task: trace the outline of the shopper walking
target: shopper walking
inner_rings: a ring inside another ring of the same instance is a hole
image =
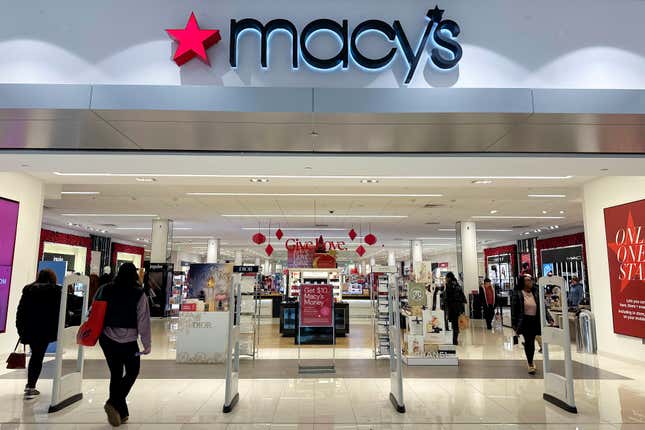
[[[486,322],[487,329],[492,330],[492,321],[495,315],[496,293],[495,289],[492,285],[490,278],[485,278],[483,285],[479,287],[479,292],[480,302],[482,305],[483,315]]]
[[[570,284],[570,289],[568,295],[568,306],[577,309],[584,298],[584,288],[577,276],[572,276]]]
[[[535,346],[536,336],[541,335],[541,328],[538,292],[533,283],[531,275],[525,275],[519,278],[519,288],[515,290],[512,299],[512,325],[513,329],[517,335],[522,335],[524,339],[524,347],[528,368],[528,373],[532,375],[536,374],[536,367],[534,363]]]
[[[113,426],[118,426],[130,419],[126,399],[137,378],[140,368],[140,354],[150,354],[151,344],[150,313],[147,299],[139,283],[139,278],[136,267],[131,263],[125,263],[120,268],[114,281],[102,287],[99,293],[103,300],[107,301],[107,305],[103,332],[99,340],[100,345],[103,351],[111,374],[109,391],[110,395],[104,407],[108,421]],[[140,352],[137,340],[140,336],[144,350]]]
[[[451,325],[453,336],[453,345],[458,345],[459,327],[459,318],[465,311],[466,297],[460,285],[455,276],[452,272],[448,272],[445,277],[446,281],[444,304],[444,309],[447,315]]]
[[[16,322],[17,331],[22,344],[29,345],[31,352],[31,357],[29,361],[27,376],[27,382],[24,392],[24,400],[31,400],[41,393],[35,388],[40,375],[46,350],[49,343],[56,341],[57,337],[62,287],[57,285],[57,279],[55,273],[49,269],[40,271],[35,282],[24,287],[17,311]]]

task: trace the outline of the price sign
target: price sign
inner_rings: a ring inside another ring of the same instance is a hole
[[[300,286],[300,327],[329,327],[333,326],[333,287],[330,285],[311,285],[305,284]]]

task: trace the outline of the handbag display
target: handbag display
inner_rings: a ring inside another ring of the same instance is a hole
[[[462,313],[459,317],[458,322],[459,330],[462,331],[468,329],[470,324],[470,319],[467,315],[463,314]]]
[[[17,352],[20,343],[19,339],[13,351],[9,356],[6,361],[7,364],[6,369],[26,369],[26,357],[25,348],[23,345],[23,353]]]
[[[84,346],[95,346],[103,330],[105,317],[107,306],[107,301],[103,300],[102,294],[103,290],[102,287],[97,293],[94,299],[88,318],[79,328],[76,338],[77,344]]]

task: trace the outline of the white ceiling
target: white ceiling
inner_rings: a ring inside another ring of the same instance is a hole
[[[263,255],[262,247],[252,245],[250,238],[255,231],[242,228],[278,226],[284,229],[313,228],[320,224],[341,230],[287,230],[286,237],[312,237],[322,233],[329,238],[344,238],[351,227],[366,234],[369,229],[378,236],[379,242],[366,256],[380,250],[379,257],[384,258],[386,249],[397,249],[405,254],[411,239],[424,238],[427,253],[454,247],[454,232],[439,230],[454,228],[456,220],[476,221],[480,246],[519,239],[525,231],[542,229],[541,234],[553,234],[549,226],[559,226],[558,231],[582,229],[582,185],[600,175],[640,175],[645,170],[642,158],[582,157],[458,156],[411,156],[353,155],[346,156],[242,155],[22,152],[4,152],[0,158],[0,171],[21,171],[42,179],[47,185],[44,220],[47,225],[88,232],[87,227],[106,231],[116,239],[142,243],[150,237],[150,227],[153,216],[174,220],[176,242],[183,249],[203,253],[208,237],[221,238],[227,251],[243,248],[249,257]],[[196,196],[186,193],[323,194],[327,196],[242,195]],[[61,191],[95,191],[97,195],[60,195]],[[564,194],[565,198],[530,198],[528,194]],[[535,218],[481,219],[476,217],[492,215]],[[284,248],[273,238],[278,257],[282,257]],[[475,180],[490,176],[491,184],[474,184]],[[378,178],[378,184],[362,184],[362,178]],[[252,177],[269,178],[269,183],[252,183]],[[155,182],[137,182],[136,177],[154,178]],[[144,217],[110,216],[116,214],[140,214]],[[96,217],[64,214],[102,214]],[[385,194],[389,196],[371,197],[364,194]],[[513,230],[509,232],[485,232],[502,229]],[[435,197],[418,196],[425,194],[443,194]],[[353,194],[349,196],[332,196],[328,194]],[[563,219],[540,219],[551,216]],[[372,218],[397,216],[401,218]],[[222,215],[247,215],[242,217]]]

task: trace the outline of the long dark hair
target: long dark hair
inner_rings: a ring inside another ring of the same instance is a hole
[[[458,284],[457,278],[455,276],[453,272],[447,272],[445,276],[446,280],[446,284],[451,283]]]
[[[114,280],[114,285],[117,287],[140,287],[139,280],[139,276],[136,267],[133,263],[128,262],[121,265],[117,274]]]

